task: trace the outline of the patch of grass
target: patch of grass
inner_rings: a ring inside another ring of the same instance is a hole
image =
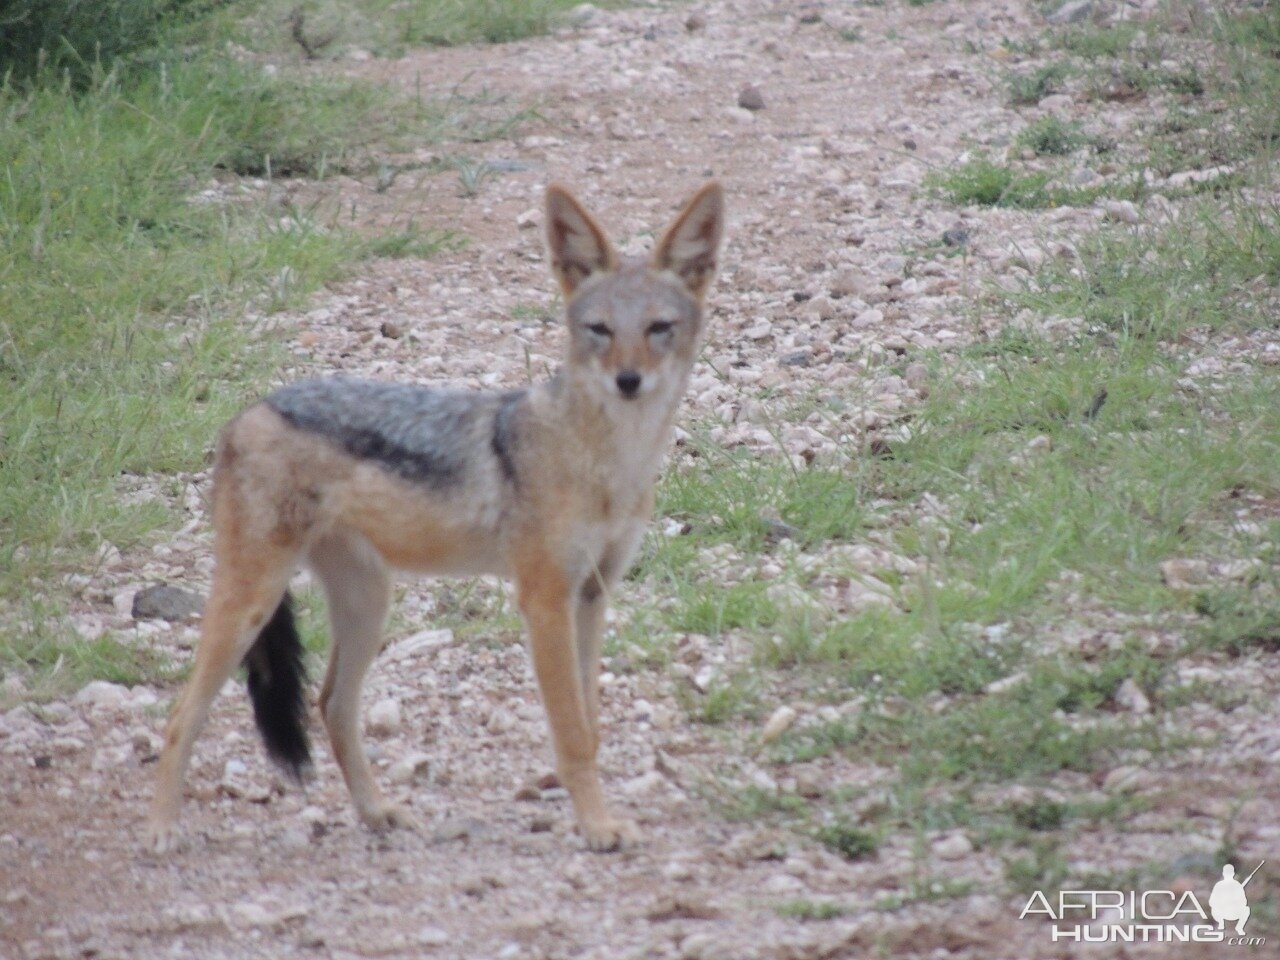
[[[568,22],[568,13],[578,5],[578,0],[368,0],[359,4],[346,0],[248,0],[233,6],[218,16],[219,33],[259,51],[298,53],[309,58],[337,57],[352,49],[364,49],[392,57],[413,46],[450,46],[472,43],[506,43],[545,33]],[[601,2],[598,7],[621,6],[621,2]]]
[[[1280,652],[1280,597],[1276,596],[1275,591],[1256,588],[1237,587],[1203,591],[1195,599],[1194,608],[1204,619],[1194,640],[1211,650],[1220,650],[1236,656],[1255,651],[1273,653]]]
[[[26,621],[0,626],[0,674],[20,677],[23,681],[22,694],[0,688],[0,709],[6,709],[17,702],[36,702],[81,688],[89,681],[99,679],[130,686],[146,683],[162,683],[176,678],[180,671],[163,653],[140,642],[124,642],[110,634],[87,640],[64,628],[64,611],[42,602],[33,602],[25,611]]]
[[[1094,141],[1081,131],[1079,124],[1065,121],[1055,116],[1046,116],[1024,128],[1018,135],[1015,141],[1017,145],[1030,149],[1039,155],[1065,155],[1090,144]]]
[[[847,860],[855,861],[875,856],[879,848],[879,839],[872,833],[859,827],[842,823],[838,823],[821,827],[813,834],[816,840],[838,853]]]
[[[363,242],[361,251],[364,256],[395,258],[428,258],[440,252],[461,249],[466,243],[466,238],[451,230],[431,229],[423,230],[411,222],[399,230],[367,238]]]
[[[958,205],[994,206],[1020,208],[1038,208],[1050,205],[1050,196],[1047,187],[1051,175],[1045,173],[1020,173],[1011,165],[998,163],[987,158],[976,158],[946,174],[934,174],[926,181],[927,185],[936,189],[949,201]]]
[[[1011,105],[1035,105],[1047,96],[1061,91],[1064,81],[1070,76],[1072,71],[1068,65],[1063,63],[1051,63],[1042,66],[1029,73],[1012,75],[1008,78],[1009,98]]]
[[[774,907],[776,913],[785,918],[807,921],[823,921],[833,919],[844,915],[849,911],[840,904],[828,901],[816,901],[804,899],[786,901]]]
[[[1130,50],[1138,34],[1138,27],[1132,23],[1120,22],[1101,28],[1090,26],[1073,27],[1056,33],[1052,38],[1053,46],[1088,60],[1109,59],[1121,56]]]

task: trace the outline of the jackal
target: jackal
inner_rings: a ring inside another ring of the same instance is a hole
[[[309,764],[302,652],[286,590],[296,565],[307,563],[326,591],[333,646],[317,704],[360,820],[373,829],[415,825],[409,811],[382,798],[361,742],[358,701],[365,672],[379,650],[390,599],[390,567],[439,575],[497,574],[511,579],[529,632],[534,669],[550,725],[558,777],[571,796],[579,830],[591,849],[612,850],[639,837],[634,825],[609,814],[597,770],[600,647],[607,598],[633,557],[653,507],[653,490],[704,329],[704,297],[715,274],[724,224],[723,191],[712,181],[692,198],[647,258],[620,259],[598,224],[566,189],[553,184],[546,192],[546,238],[552,272],[566,298],[568,360],[552,380],[510,392],[471,392],[334,377],[289,385],[241,413],[225,427],[217,450],[212,499],[216,564],[192,674],[169,720],[145,840],[162,853],[175,843],[184,772],[214,696],[243,660],[256,720],[269,754],[296,778]]]

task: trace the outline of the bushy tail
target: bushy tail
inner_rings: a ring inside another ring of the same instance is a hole
[[[292,612],[292,600],[287,591],[274,614],[263,628],[244,659],[248,675],[248,690],[253,706],[256,723],[269,755],[292,779],[301,780],[304,770],[311,762],[307,732],[307,707],[304,687],[306,675],[303,659],[304,652]]]

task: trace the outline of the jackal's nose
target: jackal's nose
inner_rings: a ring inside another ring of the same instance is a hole
[[[642,380],[642,376],[639,372],[631,370],[626,370],[619,372],[616,378],[617,386],[624,397],[631,398],[637,394]]]

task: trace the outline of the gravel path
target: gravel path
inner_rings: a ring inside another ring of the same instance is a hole
[[[310,311],[273,318],[292,342],[299,368],[488,386],[520,384],[554,366],[561,344],[541,249],[539,197],[549,179],[570,183],[628,250],[643,250],[686,196],[710,175],[724,179],[731,201],[731,235],[717,288],[706,360],[696,371],[686,416],[720,421],[716,439],[801,456],[852,455],[918,397],[921,382],[895,375],[878,360],[969,339],[995,322],[974,293],[993,280],[1016,283],[1026,263],[1060,254],[1103,216],[1102,210],[956,210],[921,191],[924,175],[982,144],[1004,144],[1037,111],[1006,106],[998,38],[1037,35],[1045,26],[1027,3],[961,0],[917,6],[727,0],[589,14],[559,35],[498,47],[414,51],[400,60],[343,60],[338,69],[428,92],[451,90],[491,111],[537,107],[512,139],[431,147],[405,163],[457,153],[517,170],[486,178],[475,198],[458,197],[459,175],[408,168],[381,194],[367,178],[293,186],[300,198],[322,197],[365,224],[458,228],[472,243],[429,260],[380,260],[316,299]],[[706,778],[725,761],[724,734],[689,723],[668,674],[640,672],[606,678],[606,790],[646,830],[646,845],[618,855],[590,855],[573,834],[564,791],[536,786],[550,760],[541,710],[515,627],[465,642],[432,627],[435,593],[409,584],[365,694],[379,776],[417,811],[425,830],[374,837],[355,823],[338,771],[322,747],[315,780],[305,792],[279,785],[261,755],[241,687],[229,685],[196,749],[184,814],[187,848],[160,860],[136,847],[170,689],[90,687],[74,700],[0,716],[0,957],[171,957],[745,958],[1061,956],[1001,888],[999,859],[942,842],[938,851],[979,884],[969,896],[885,912],[868,908],[910,885],[909,843],[857,864],[803,838],[728,819],[707,798]],[[130,617],[136,587],[160,579],[203,591],[210,570],[200,474],[190,475],[185,497],[192,524],[148,557],[106,556],[103,577],[77,585],[75,626],[88,636],[108,630],[172,650],[191,646],[196,628]],[[818,390],[846,393],[853,412],[839,430],[766,430],[768,410],[742,396],[745,388],[768,388],[779,409]],[[805,922],[778,914],[779,903],[835,898],[847,911],[831,921]],[[1143,106],[1114,103],[1095,119],[1121,130]],[[945,232],[964,231],[970,255],[945,256]],[[769,775],[739,757],[733,769],[746,778]]]

